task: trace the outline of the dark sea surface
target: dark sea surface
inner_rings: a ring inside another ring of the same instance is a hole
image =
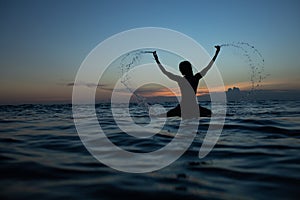
[[[149,173],[135,174],[116,171],[99,162],[88,152],[77,134],[72,115],[72,105],[30,105],[0,106],[0,168],[1,172],[0,187],[0,199],[58,199],[62,198],[73,199],[300,199],[300,101],[251,101],[240,103],[228,103],[228,112],[223,130],[218,142],[210,153],[202,160],[197,156],[209,123],[209,118],[200,119],[199,129],[196,138],[190,147],[181,158],[165,168]],[[126,135],[121,133],[109,116],[109,106],[100,103],[96,108],[100,122],[113,142],[138,152],[152,151],[165,145],[169,137],[158,135],[146,143],[133,142],[126,139]],[[137,116],[136,123],[143,123],[147,121],[148,117],[135,110],[133,105],[131,114]],[[179,119],[175,119],[166,126],[168,131],[176,130]],[[176,104],[164,104],[170,108]],[[209,106],[206,101],[203,106]]]

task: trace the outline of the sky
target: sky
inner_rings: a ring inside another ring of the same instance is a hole
[[[150,0],[128,1],[110,0],[91,1],[61,0],[30,0],[24,1],[0,0],[0,51],[0,104],[70,102],[72,97],[72,83],[81,64],[88,54],[101,42],[115,34],[134,28],[149,27],[160,27],[175,30],[185,34],[197,41],[210,55],[214,54],[214,45],[228,43],[236,41],[248,42],[260,51],[265,61],[265,72],[270,75],[264,80],[261,89],[272,90],[300,90],[299,80],[300,58],[298,50],[300,45],[300,2],[296,0],[278,1],[274,0],[234,1],[204,1],[198,0],[192,1]],[[216,63],[227,87],[236,86],[246,90],[249,85],[249,69],[233,49],[223,47]]]

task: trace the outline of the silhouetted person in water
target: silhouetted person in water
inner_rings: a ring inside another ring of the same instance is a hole
[[[181,102],[176,107],[172,109],[167,112],[167,117],[172,117],[176,116],[186,118],[190,118],[199,116],[199,110],[201,116],[210,117],[212,112],[208,109],[200,106],[197,101],[196,96],[198,84],[200,79],[206,75],[206,74],[213,65],[218,55],[220,50],[220,46],[215,46],[216,50],[215,55],[207,66],[202,71],[197,73],[194,76],[192,69],[192,64],[188,61],[184,61],[179,64],[179,69],[183,76],[183,77],[173,74],[167,71],[160,62],[157,55],[156,51],[153,52],[153,55],[161,71],[169,78],[177,82],[180,88],[181,92]],[[181,114],[181,111],[186,112]],[[182,106],[182,111],[181,109]]]

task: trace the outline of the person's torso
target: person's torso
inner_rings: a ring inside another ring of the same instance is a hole
[[[199,81],[195,76],[191,76],[189,77],[182,77],[182,78],[178,83],[179,86],[181,91],[181,101],[191,102],[192,103],[191,101],[195,101],[196,97],[197,89]]]

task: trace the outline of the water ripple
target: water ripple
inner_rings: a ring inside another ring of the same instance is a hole
[[[300,115],[299,110],[300,102],[253,102],[245,104],[228,104],[228,113],[235,113],[227,116],[223,131],[213,151],[203,159],[198,159],[198,152],[210,121],[209,118],[200,119],[200,123],[197,135],[192,145],[182,157],[169,166],[159,171],[143,174],[130,174],[115,171],[97,161],[85,148],[76,132],[72,116],[71,105],[32,105],[0,106],[0,149],[1,191],[0,195],[1,199],[40,198],[105,199],[163,199],[236,199],[238,195],[243,199],[296,199],[300,194],[299,190],[300,182]],[[129,151],[136,152],[150,152],[162,147],[170,142],[178,129],[179,119],[169,119],[161,134],[145,139],[136,139],[122,132],[116,125],[111,115],[109,104],[100,104],[96,107],[99,122],[105,133],[112,142]],[[150,118],[139,111],[135,113],[133,108],[132,113],[140,116],[139,122]],[[167,104],[168,108],[173,105]]]

